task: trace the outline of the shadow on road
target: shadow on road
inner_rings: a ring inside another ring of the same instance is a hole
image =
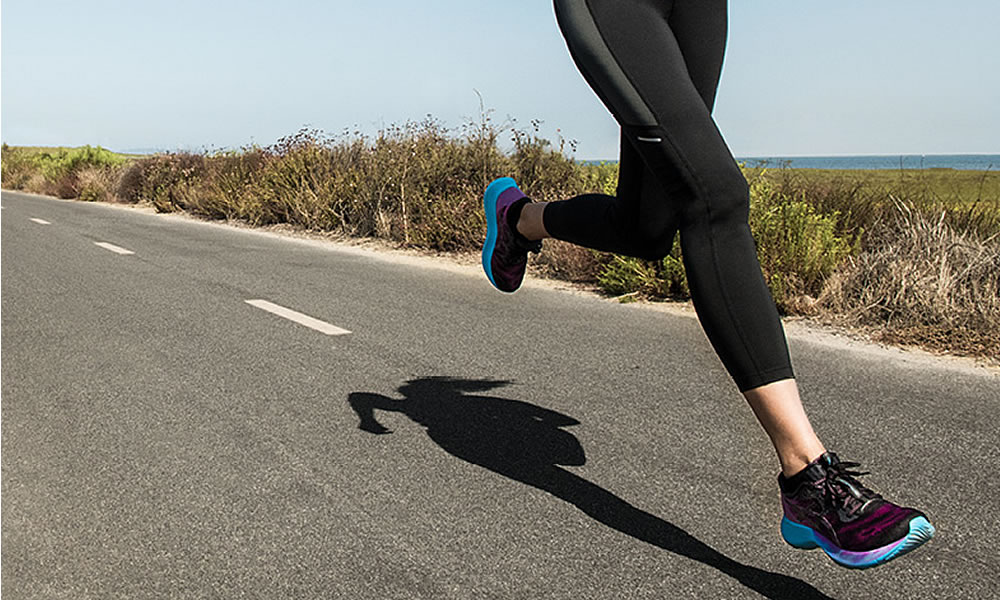
[[[561,428],[578,424],[573,418],[526,402],[473,394],[504,386],[511,382],[494,380],[466,380],[438,377],[410,380],[400,387],[401,400],[370,393],[351,393],[348,401],[360,418],[360,429],[375,434],[392,433],[375,419],[375,409],[402,413],[427,428],[428,436],[442,448],[458,458],[544,491],[571,504],[601,523],[644,542],[715,568],[768,598],[824,599],[829,597],[802,580],[745,565],[731,559],[669,522],[633,506],[605,489],[560,467],[583,465],[586,460],[584,450],[575,436]]]

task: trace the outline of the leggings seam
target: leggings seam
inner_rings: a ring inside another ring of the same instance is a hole
[[[655,216],[645,229],[620,223],[621,231],[601,229],[593,220],[597,209],[623,205],[620,190],[601,203],[589,198],[565,206],[583,210],[579,217],[569,210],[546,211],[543,218],[549,231],[572,242],[594,248],[619,247],[637,252],[639,234],[656,234],[650,241],[661,239],[666,207],[672,205],[674,232],[679,224],[689,233],[700,308],[705,309],[702,322],[712,344],[741,391],[794,376],[780,322],[760,267],[746,213],[749,194],[730,152],[724,151],[724,141],[706,128],[715,126],[710,105],[696,85],[694,91],[702,106],[695,110],[689,89],[714,54],[695,46],[702,25],[716,35],[720,6],[706,6],[704,13],[692,12],[679,23],[692,26],[684,31],[693,62],[689,63],[664,8],[674,6],[670,0],[635,0],[627,6],[603,5],[597,0],[555,0],[556,10],[571,53],[581,73],[622,126],[624,142],[637,151],[636,166],[625,186],[640,196],[629,200],[628,207]],[[674,82],[657,81],[655,50],[633,36],[647,27],[658,44]],[[664,207],[643,200],[645,177],[671,185]],[[712,63],[716,88],[722,66]],[[635,142],[636,136],[648,137],[654,144]],[[663,24],[667,29],[660,38],[657,26]],[[703,89],[712,82],[698,79]],[[693,206],[691,202],[704,202],[704,207]],[[608,213],[597,217],[607,223]],[[725,43],[716,36],[713,43]]]
[[[589,0],[583,0],[589,15],[601,37],[604,47],[615,62],[636,94],[642,101],[649,112],[653,115],[657,127],[661,130],[697,188],[696,192],[704,201],[709,229],[711,225],[712,208],[705,188],[697,174],[666,128],[662,124],[640,88],[636,85],[628,71],[624,67],[612,48],[593,13]],[[760,368],[756,359],[750,349],[746,335],[733,313],[732,306],[724,285],[719,286],[726,309],[726,314],[737,333],[744,350],[755,370],[759,373]],[[718,254],[714,237],[710,233],[708,237],[712,256],[712,268],[717,282],[721,282],[722,278],[718,266]],[[668,20],[664,19],[668,28]]]
[[[604,48],[608,53],[616,64],[628,83],[642,102],[646,110],[653,118],[656,122],[656,126],[659,126],[659,120],[646,97],[635,83],[627,69],[623,67],[621,62],[610,45],[604,32],[599,25],[599,20],[595,18],[590,4],[590,0],[582,0],[593,23],[595,28],[600,36]],[[641,127],[646,125],[636,124]]]

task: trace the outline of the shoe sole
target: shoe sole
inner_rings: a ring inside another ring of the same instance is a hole
[[[932,538],[935,532],[934,528],[925,517],[918,517],[911,520],[908,534],[901,539],[885,546],[864,552],[854,552],[842,549],[810,527],[793,522],[784,516],[781,523],[781,535],[787,543],[796,548],[809,550],[819,547],[836,563],[847,568],[862,569],[878,566],[914,550]]]
[[[482,265],[489,280],[494,287],[503,292],[497,285],[492,272],[491,263],[498,235],[498,227],[496,207],[499,196],[508,189],[517,185],[511,177],[502,177],[491,182],[484,193],[484,208],[487,224],[487,232],[482,251]]]

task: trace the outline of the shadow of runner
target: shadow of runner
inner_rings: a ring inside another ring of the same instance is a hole
[[[635,507],[607,490],[560,467],[583,465],[586,460],[583,448],[574,435],[560,428],[580,424],[573,418],[526,402],[472,394],[504,386],[511,382],[495,380],[465,380],[441,377],[412,379],[400,387],[401,400],[371,393],[352,393],[347,400],[360,419],[360,429],[375,434],[392,433],[375,419],[375,409],[402,413],[427,428],[428,436],[443,449],[461,459],[544,491],[572,504],[594,519],[629,536],[712,567],[768,598],[825,599],[830,598],[802,580],[748,566],[731,559],[669,522]]]

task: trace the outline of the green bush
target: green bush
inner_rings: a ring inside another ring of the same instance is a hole
[[[596,163],[584,163],[578,166],[582,180],[582,187],[585,191],[600,193],[608,195],[616,195],[618,182],[618,163],[602,162]]]
[[[56,195],[62,198],[74,198],[80,196],[81,186],[80,175],[83,171],[93,169],[105,170],[111,172],[127,162],[127,158],[100,147],[61,148],[47,149],[15,148],[4,143],[2,153],[2,177],[4,187]],[[94,191],[89,189],[88,194],[94,196]]]
[[[634,294],[646,297],[686,299],[691,297],[683,265],[679,239],[675,239],[671,253],[660,261],[651,261],[617,255],[608,255],[597,278],[597,282],[605,292],[617,296]]]
[[[432,118],[389,127],[370,137],[356,132],[333,136],[306,129],[268,146],[213,153],[177,153],[130,159],[98,147],[42,149],[2,147],[3,187],[89,200],[151,203],[158,211],[185,211],[213,219],[239,220],[254,225],[290,224],[297,227],[389,240],[404,246],[440,251],[476,252],[483,238],[482,191],[491,180],[509,174],[536,201],[560,200],[583,192],[615,195],[618,182],[617,163],[576,163],[565,152],[574,145],[561,138],[554,144],[540,137],[538,121],[526,130],[496,126],[485,110],[480,120],[451,131]],[[890,322],[873,316],[875,304],[851,302],[872,287],[864,277],[889,280],[896,261],[882,250],[899,242],[869,231],[881,231],[899,215],[891,196],[903,199],[916,218],[933,216],[968,244],[1000,234],[1000,175],[932,169],[924,172],[832,171],[744,169],[751,192],[750,223],[764,275],[779,308],[789,313],[829,310],[850,311],[857,323]],[[532,265],[555,277],[594,284],[613,296],[686,299],[690,296],[678,239],[670,254],[661,261],[648,261],[592,251],[552,239]],[[951,297],[971,297],[992,278],[990,260],[976,262],[986,275],[950,278]],[[927,339],[951,339],[942,319],[911,321]],[[921,275],[942,290],[943,274],[920,270]],[[960,327],[980,332],[984,320],[968,318]],[[501,137],[509,135],[513,150],[501,152]],[[915,300],[896,312],[917,312]],[[898,287],[915,289],[905,277]],[[981,298],[967,305],[986,306]]]
[[[841,217],[839,212],[821,213],[809,203],[803,194],[794,199],[775,191],[766,179],[760,178],[751,183],[750,225],[756,244],[761,267],[772,294],[780,309],[787,311],[791,302],[797,302],[800,296],[818,296],[825,281],[844,259],[856,252],[861,238],[861,231],[850,234],[839,234]]]
[[[62,148],[52,152],[43,152],[33,155],[43,176],[51,180],[57,180],[71,173],[77,173],[85,167],[114,167],[122,164],[128,160],[115,153],[100,147],[92,147],[88,145],[80,148],[66,149]]]
[[[750,227],[755,239],[763,273],[779,309],[787,312],[802,308],[801,296],[819,296],[823,283],[844,259],[857,251],[861,231],[851,234],[841,233],[841,218],[838,212],[826,214],[817,211],[803,196],[798,199],[785,197],[764,177],[751,179]],[[636,294],[648,297],[688,298],[690,294],[684,270],[679,240],[675,239],[672,252],[660,262],[615,256],[605,262],[596,280],[603,290],[612,295]]]
[[[28,182],[37,171],[37,166],[28,153],[22,149],[2,144],[2,157],[0,157],[0,179],[4,188],[9,189],[26,189]]]

